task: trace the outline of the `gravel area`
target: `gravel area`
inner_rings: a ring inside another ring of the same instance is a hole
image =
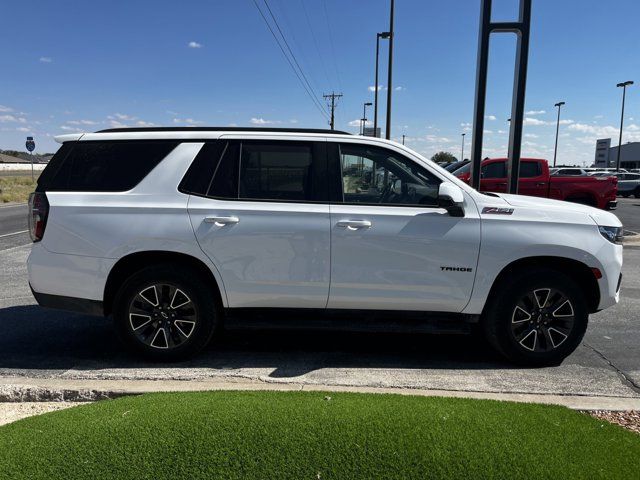
[[[598,410],[596,411],[588,411],[587,413],[599,419],[608,421],[614,424],[619,425],[636,433],[640,434],[640,411],[614,411]]]
[[[82,404],[75,402],[13,402],[9,403],[0,403],[0,425],[2,425],[16,421],[20,419],[53,411],[60,410]]]

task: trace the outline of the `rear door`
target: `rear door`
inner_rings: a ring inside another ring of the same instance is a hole
[[[393,149],[352,142],[340,144],[329,142],[331,179],[336,192],[331,205],[331,286],[328,307],[342,309],[368,309],[460,312],[469,300],[473,285],[480,241],[480,219],[474,203],[468,196],[465,202],[466,216],[461,218],[451,217],[444,209],[437,207],[437,196],[441,180],[427,169],[402,153]]]
[[[541,197],[547,197],[549,186],[549,179],[547,175],[545,175],[541,162],[536,160],[528,160],[522,159],[520,165],[520,173],[518,194]]]
[[[502,159],[497,160],[491,160],[484,163],[481,168],[481,191],[485,191],[503,193],[507,193],[507,181],[506,160]]]
[[[189,213],[196,236],[201,248],[219,270],[226,291],[229,307],[325,308],[328,300],[330,264],[329,207],[328,203],[326,143],[317,139],[275,140],[266,138],[251,140],[222,136],[219,147],[204,147],[201,154],[210,158],[194,160],[194,164],[215,165],[213,176],[206,187],[206,191],[192,196],[189,201]]]

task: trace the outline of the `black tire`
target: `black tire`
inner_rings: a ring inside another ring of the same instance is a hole
[[[640,198],[640,187],[636,188],[636,189],[634,193],[634,197],[636,198]]]
[[[621,193],[620,195],[624,198],[628,198],[632,195],[629,193]]]
[[[498,291],[493,297],[485,312],[482,321],[486,338],[495,349],[512,362],[529,366],[546,366],[559,364],[578,347],[585,333],[588,322],[588,312],[584,295],[579,287],[570,277],[559,271],[551,269],[536,268],[516,273],[497,287]]]
[[[127,347],[149,359],[157,361],[174,361],[190,358],[203,349],[209,342],[216,328],[219,316],[211,286],[205,280],[192,271],[182,269],[178,266],[169,264],[148,267],[133,274],[125,281],[115,297],[113,309],[113,319],[117,333]]]

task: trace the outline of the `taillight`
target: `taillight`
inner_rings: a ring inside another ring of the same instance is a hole
[[[32,241],[36,242],[41,240],[44,234],[47,219],[49,211],[49,205],[45,192],[35,192],[30,194],[29,201],[29,230]]]

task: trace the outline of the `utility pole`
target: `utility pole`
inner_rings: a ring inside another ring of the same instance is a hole
[[[461,156],[460,161],[463,161],[464,159],[464,155],[465,139],[466,133],[462,133],[461,135],[462,137],[462,141]]]
[[[405,136],[407,135],[403,134],[402,137],[402,144],[405,145]]]
[[[386,128],[386,138],[388,141],[391,137],[391,118],[392,90],[393,92],[392,83],[392,74],[393,52],[394,30],[394,0],[391,0],[390,7],[390,17],[389,40],[388,67],[387,96]]]
[[[330,118],[330,129],[333,130],[335,129],[335,115],[336,99],[338,99],[342,97],[344,95],[340,94],[335,94],[335,92],[330,93],[332,94],[327,94],[323,95],[323,98],[332,100],[328,104],[331,113]]]

